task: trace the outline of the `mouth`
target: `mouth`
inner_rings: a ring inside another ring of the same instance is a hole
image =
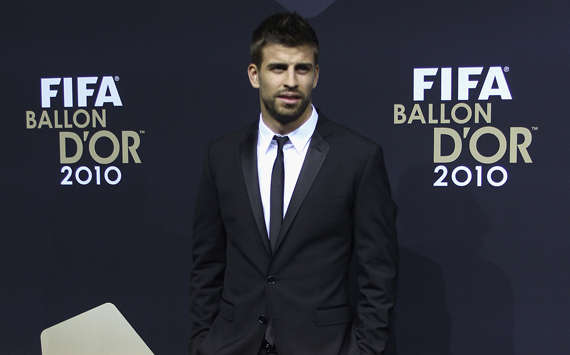
[[[302,96],[297,94],[282,94],[277,96],[278,99],[287,104],[294,104],[299,102],[302,98]]]

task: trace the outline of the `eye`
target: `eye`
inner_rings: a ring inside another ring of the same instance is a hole
[[[312,69],[310,65],[298,65],[297,67],[296,65],[296,70],[298,73],[305,74],[311,71],[311,69]]]
[[[270,71],[276,73],[280,73],[288,69],[286,65],[278,64],[274,64],[276,65],[270,65],[269,68]]]

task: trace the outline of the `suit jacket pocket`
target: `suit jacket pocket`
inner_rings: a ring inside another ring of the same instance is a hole
[[[221,300],[220,307],[219,315],[223,318],[229,321],[233,321],[234,313],[234,305],[230,303],[222,298]]]
[[[314,313],[314,321],[316,325],[321,326],[331,325],[344,323],[348,322],[352,320],[352,313],[351,309],[349,305],[341,305],[343,306],[329,307],[331,308],[316,309]]]

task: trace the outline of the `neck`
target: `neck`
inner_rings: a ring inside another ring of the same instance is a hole
[[[312,113],[312,105],[310,102],[309,104],[303,113],[295,120],[284,124],[278,121],[269,114],[263,105],[262,105],[261,109],[262,113],[262,118],[265,124],[275,133],[282,135],[286,135],[299,127],[309,119]]]

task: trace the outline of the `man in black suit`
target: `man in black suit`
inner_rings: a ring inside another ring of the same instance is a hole
[[[248,66],[249,81],[259,92],[261,115],[254,124],[212,142],[208,148],[198,193],[193,231],[193,268],[191,276],[191,354],[218,355],[251,355],[273,353],[284,355],[347,355],[382,354],[386,346],[390,316],[394,306],[397,269],[397,248],[395,226],[396,206],[392,200],[381,149],[377,144],[329,120],[312,106],[311,91],[316,87],[319,75],[317,37],[310,25],[297,14],[286,13],[270,16],[254,31],[251,46],[252,63]]]

